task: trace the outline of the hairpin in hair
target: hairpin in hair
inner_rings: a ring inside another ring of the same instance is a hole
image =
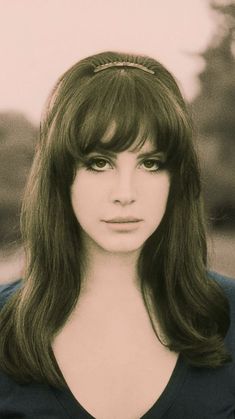
[[[97,66],[94,70],[94,73],[104,70],[111,67],[125,67],[123,66],[133,67],[137,68],[149,73],[154,74],[155,74],[154,71],[151,70],[145,66],[141,64],[128,62],[123,62],[118,61],[114,62],[111,62]]]

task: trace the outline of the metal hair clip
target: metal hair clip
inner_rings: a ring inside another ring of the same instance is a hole
[[[104,70],[111,67],[122,67],[126,66],[133,67],[137,68],[149,73],[154,74],[155,74],[154,71],[153,71],[141,64],[128,62],[123,62],[115,61],[117,62],[112,62],[104,64],[98,66],[94,69],[94,73]]]

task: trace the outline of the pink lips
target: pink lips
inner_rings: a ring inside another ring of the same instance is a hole
[[[127,223],[136,222],[143,221],[140,219],[138,219],[134,217],[129,216],[131,217],[117,217],[109,220],[105,220],[105,222],[110,223]]]

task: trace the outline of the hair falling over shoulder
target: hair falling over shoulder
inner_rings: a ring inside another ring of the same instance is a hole
[[[133,144],[140,131],[142,140],[146,139],[150,131],[154,133],[158,149],[166,152],[168,168],[171,174],[170,192],[165,214],[158,228],[144,244],[138,262],[138,268],[143,298],[157,336],[152,316],[156,316],[166,341],[165,345],[172,351],[180,352],[189,364],[196,367],[216,368],[232,360],[222,341],[229,327],[229,304],[219,285],[208,277],[207,266],[206,223],[201,195],[200,173],[196,154],[194,150],[191,119],[175,79],[167,69],[155,59],[146,56],[107,51],[82,59],[62,75],[52,92],[46,105],[40,128],[40,136],[23,200],[21,215],[21,228],[26,258],[26,267],[22,285],[9,299],[0,313],[0,368],[21,382],[44,381],[56,386],[66,386],[52,351],[52,339],[65,323],[79,299],[84,267],[79,226],[72,209],[70,198],[70,188],[74,178],[76,162],[97,146],[109,123],[116,121],[116,132],[106,146],[116,152],[125,150]],[[135,66],[109,66],[113,62],[137,64]],[[149,298],[152,306],[151,314]]]

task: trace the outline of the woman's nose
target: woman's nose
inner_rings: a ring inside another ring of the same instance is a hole
[[[117,202],[117,201],[124,205],[136,201],[137,197],[137,193],[135,185],[133,176],[129,173],[125,172],[126,173],[119,174],[113,185],[111,193],[111,197],[113,202]]]

